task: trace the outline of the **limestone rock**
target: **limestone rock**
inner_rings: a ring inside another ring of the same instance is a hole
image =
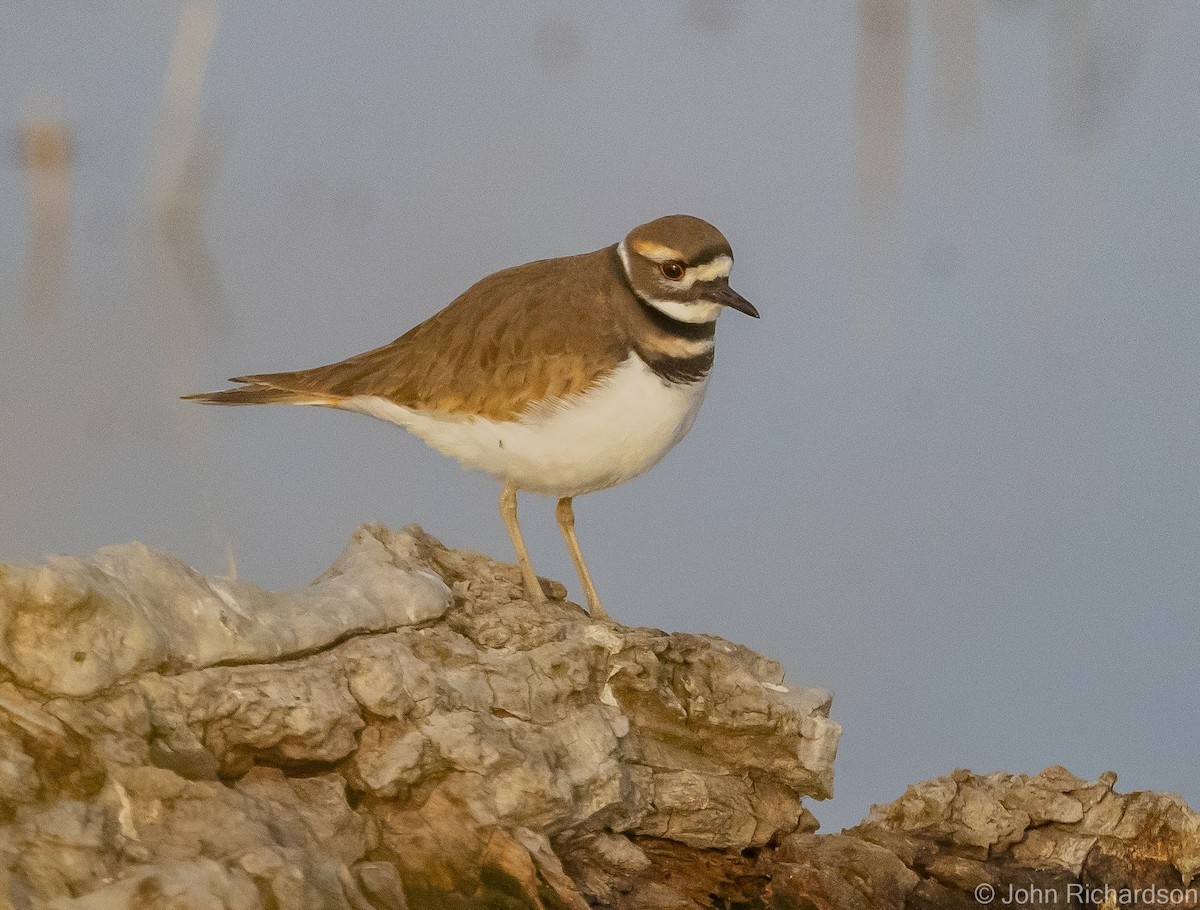
[[[800,798],[830,796],[839,726],[829,719],[830,694],[785,686],[780,665],[722,639],[595,623],[571,603],[529,604],[515,569],[475,554],[448,550],[415,528],[400,533],[362,528],[334,566],[307,589],[273,595],[243,582],[204,578],[175,559],[135,544],[105,549],[95,556],[0,570],[0,897],[18,908],[306,908],[479,907],[583,908],[638,885],[638,906],[694,906],[707,895],[647,881],[664,862],[681,870],[698,861],[731,888],[759,878],[748,857],[792,831],[811,828]]]
[[[1010,907],[1200,905],[1200,818],[1174,795],[1115,792],[1115,774],[1087,782],[1056,766],[1035,776],[961,771],[916,785],[851,830],[823,836],[801,799],[829,797],[840,728],[829,717],[829,692],[786,686],[779,664],[723,639],[593,622],[552,583],[555,600],[535,605],[525,599],[516,568],[443,546],[416,529],[397,532],[362,528],[332,568],[305,590],[274,595],[242,582],[203,578],[173,558],[133,544],[38,567],[0,567],[0,906],[24,910],[577,910],[706,910],[713,907],[783,910],[976,910],[988,900]]]
[[[864,907],[978,908],[982,904],[1028,907],[1167,905],[1185,908],[1200,908],[1200,817],[1174,795],[1147,793],[1118,794],[1113,788],[1117,777],[1110,772],[1088,783],[1056,765],[1034,776],[997,772],[978,776],[965,770],[909,787],[905,794],[889,805],[874,808],[866,821],[840,835],[789,837],[775,856],[777,907],[813,907],[837,910]],[[1145,888],[1163,889],[1147,900]]]
[[[394,537],[390,548],[379,535],[363,528],[327,573],[309,588],[274,594],[232,579],[206,579],[175,558],[135,543],[104,548],[91,558],[53,557],[47,566],[0,566],[0,663],[20,684],[48,695],[89,696],[147,670],[165,668],[176,671],[227,663],[261,663],[321,648],[349,635],[424,623],[445,614],[451,598],[445,584]]]

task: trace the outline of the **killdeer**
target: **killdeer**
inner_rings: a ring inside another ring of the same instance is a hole
[[[574,530],[573,497],[626,482],[651,468],[690,431],[701,405],[713,360],[716,321],[726,306],[757,318],[757,309],[728,286],[733,251],[718,229],[698,218],[673,214],[636,227],[623,241],[591,253],[534,262],[500,271],[481,280],[441,311],[389,344],[336,363],[300,371],[249,375],[230,379],[241,387],[184,397],[218,405],[281,404],[317,405],[359,412],[397,424],[467,467],[486,471],[501,480],[500,513],[511,537],[526,589],[534,600],[546,599],[517,524],[517,492],[529,491],[558,497],[557,520],[575,565],[593,618],[608,618],[592,582]]]

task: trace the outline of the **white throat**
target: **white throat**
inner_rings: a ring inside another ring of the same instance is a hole
[[[658,298],[643,293],[640,298],[660,312],[674,320],[687,323],[696,324],[715,322],[719,317],[723,308],[721,304],[707,301],[683,302]],[[633,281],[628,251],[623,240],[616,246],[627,280],[632,288]],[[725,274],[728,274],[728,265],[725,265]]]
[[[715,322],[721,314],[723,308],[720,304],[703,301],[688,303],[658,299],[647,296],[642,298],[645,302],[660,312],[677,321],[695,324],[699,324]]]

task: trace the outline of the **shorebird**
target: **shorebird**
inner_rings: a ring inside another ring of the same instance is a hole
[[[517,518],[517,492],[526,491],[558,497],[556,515],[593,617],[607,619],[576,538],[573,498],[629,481],[658,463],[691,429],[703,400],[713,360],[716,320],[727,307],[757,318],[758,310],[728,285],[734,255],[725,237],[713,225],[692,216],[670,215],[639,226],[618,243],[590,253],[537,261],[496,272],[478,282],[444,309],[390,343],[339,362],[310,369],[235,377],[236,388],[184,397],[217,405],[284,404],[318,405],[362,413],[397,424],[466,467],[486,471],[501,480],[500,513],[511,538],[525,586],[533,601],[547,599],[526,549]]]

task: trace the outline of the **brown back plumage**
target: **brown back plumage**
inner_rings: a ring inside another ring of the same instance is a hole
[[[387,345],[332,364],[301,371],[250,375],[231,379],[244,387],[186,397],[212,404],[295,403],[339,407],[347,398],[376,395],[402,406],[451,414],[476,414],[494,419],[510,419],[534,404],[582,392],[620,363],[631,349],[622,312],[636,304],[621,275],[614,246],[593,253],[534,262],[497,272],[478,282],[440,312]]]

